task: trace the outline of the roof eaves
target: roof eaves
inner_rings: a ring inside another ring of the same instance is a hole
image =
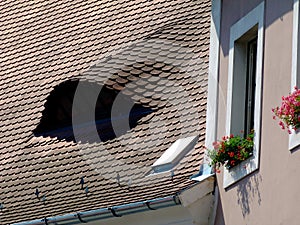
[[[114,217],[121,217],[124,215],[150,210],[154,210],[164,208],[181,204],[181,203],[177,195],[172,195],[174,196],[169,196],[150,200],[121,205],[112,207],[93,210],[76,213],[67,214],[65,215],[46,218],[29,221],[17,223],[12,224],[15,225],[36,225],[55,224],[59,222],[67,222],[67,224],[74,224],[91,222],[109,218]]]

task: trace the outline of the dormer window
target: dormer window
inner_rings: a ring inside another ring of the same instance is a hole
[[[133,102],[131,98],[116,90],[111,89],[106,86],[101,86],[97,84],[84,81],[80,81],[86,86],[87,90],[94,89],[101,90],[98,96],[94,110],[95,114],[95,121],[81,121],[81,127],[88,135],[90,123],[95,123],[100,140],[105,141],[111,140],[117,137],[116,133],[120,135],[124,134],[128,130],[119,130],[115,133],[113,126],[114,121],[118,121],[120,125],[124,119],[124,123],[129,123],[129,128],[131,129],[135,127],[140,119],[148,114],[152,113],[152,109],[144,106],[138,103]],[[55,137],[69,141],[75,141],[72,123],[72,117],[85,118],[84,114],[87,113],[85,108],[73,109],[73,103],[74,97],[79,81],[75,80],[76,81],[67,81],[57,86],[48,96],[40,123],[34,131],[35,136],[46,136]],[[116,98],[124,104],[131,105],[132,107],[128,118],[128,112],[124,111],[123,107],[119,107],[116,113],[112,113],[113,105]],[[87,95],[81,97],[85,104],[94,104],[90,101],[88,93]]]

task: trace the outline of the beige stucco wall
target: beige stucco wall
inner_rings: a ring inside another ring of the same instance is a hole
[[[267,0],[265,3],[265,25],[264,48],[263,77],[262,118],[260,161],[259,170],[248,176],[225,190],[222,183],[223,179],[223,173],[218,174],[217,177],[225,223],[227,225],[240,225],[244,224],[251,225],[296,225],[300,224],[300,215],[299,211],[300,193],[299,189],[300,181],[298,173],[300,166],[300,151],[294,151],[291,153],[288,148],[288,134],[282,131],[272,117],[271,109],[280,104],[282,95],[286,95],[290,92],[291,80],[292,42],[293,0]],[[222,7],[222,20],[221,25],[219,79],[220,83],[218,117],[218,131],[217,135],[220,139],[225,133],[226,94],[227,90],[228,63],[229,31],[230,27],[243,16],[261,2],[260,0],[224,0]],[[216,225],[224,224],[221,219],[216,219]]]

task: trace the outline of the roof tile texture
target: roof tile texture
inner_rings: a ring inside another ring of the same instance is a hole
[[[192,184],[188,177],[198,172],[202,160],[205,131],[205,122],[210,16],[210,0],[165,0],[151,1],[147,0],[103,1],[96,0],[48,1],[0,1],[0,122],[0,202],[5,206],[0,212],[0,224],[7,224],[128,203],[172,195]],[[56,86],[65,81],[78,78],[82,80],[96,83],[121,92],[139,104],[152,109],[153,113],[141,119],[136,127],[113,140],[104,142],[76,143],[55,138],[34,136],[33,131],[40,122],[47,98]],[[199,140],[194,149],[188,153],[174,169],[174,178],[170,172],[147,176],[152,165],[178,138],[199,135]],[[80,180],[82,176],[85,181],[84,187],[88,186],[89,190],[87,194],[81,189]],[[39,199],[35,194],[37,188],[46,200]],[[117,183],[117,175],[121,179]]]

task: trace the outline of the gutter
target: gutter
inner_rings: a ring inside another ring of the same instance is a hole
[[[177,195],[173,195],[175,196],[170,196],[161,198],[157,198],[152,200],[133,203],[116,206],[108,208],[104,208],[93,210],[76,213],[73,213],[60,216],[50,217],[25,222],[15,223],[11,225],[72,225],[91,222],[93,221],[115,217],[121,217],[124,215],[136,213],[145,211],[150,210],[154,210],[168,207],[178,205],[182,205]]]

